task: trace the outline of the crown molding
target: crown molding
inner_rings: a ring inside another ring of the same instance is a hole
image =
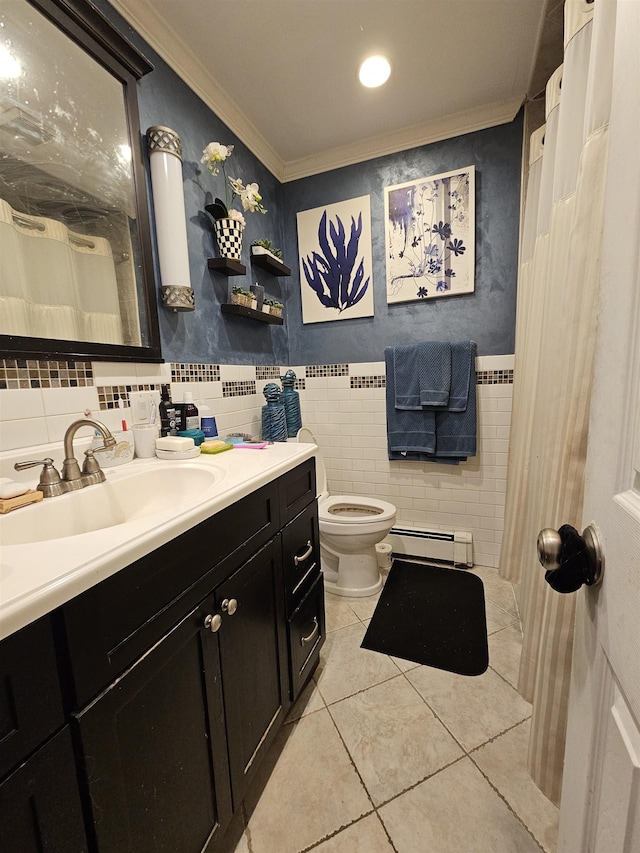
[[[413,126],[369,139],[358,141],[349,145],[323,151],[309,157],[285,163],[284,173],[281,180],[287,182],[391,154],[507,123],[513,120],[522,104],[522,99],[516,98],[506,102],[493,104],[447,116],[434,121]]]
[[[122,16],[151,46],[175,72],[231,130],[278,180],[285,183],[391,154],[506,123],[512,121],[523,103],[521,98],[484,106],[346,145],[322,151],[300,159],[284,161],[253,124],[212,77],[204,66],[193,56],[188,47],[158,16],[149,0],[108,0]]]
[[[178,75],[251,151],[281,182],[285,166],[284,162],[252,123],[211,76],[203,64],[194,57],[189,48],[164,22],[147,0],[108,0],[114,8],[162,58]]]

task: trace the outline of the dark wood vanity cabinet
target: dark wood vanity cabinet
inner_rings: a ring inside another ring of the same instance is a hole
[[[155,851],[218,853],[225,850],[224,833],[293,702],[306,684],[317,662],[324,637],[324,600],[320,571],[314,462],[310,459],[62,606],[53,616],[66,709],[63,713],[57,680],[52,694],[33,717],[47,719],[43,705],[55,709],[54,719],[23,754],[49,735],[57,750],[67,749],[67,761],[59,766],[75,788],[76,817],[82,799],[86,841],[57,846],[15,846],[15,850],[91,851],[95,853]],[[35,662],[51,664],[53,644],[40,625],[31,642],[51,649],[48,657],[32,647],[13,659],[33,674],[24,694],[33,698],[39,676]],[[5,781],[13,799],[0,798],[0,838],[16,806],[4,807],[36,784],[10,774]],[[11,713],[0,699],[0,721],[8,732]],[[49,787],[59,796],[66,786],[54,780]],[[0,764],[8,752],[0,739]]]
[[[87,849],[81,805],[71,740],[65,717],[52,625],[49,617],[44,617],[0,642],[0,845],[3,850],[25,853],[54,853],[80,853]]]

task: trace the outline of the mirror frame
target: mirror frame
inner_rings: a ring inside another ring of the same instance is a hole
[[[134,183],[143,285],[144,311],[147,321],[148,344],[144,346],[109,344],[0,334],[0,356],[6,358],[107,360],[116,361],[162,362],[160,334],[152,248],[150,219],[137,98],[137,80],[154,69],[152,65],[88,0],[27,0],[117,79],[122,83],[132,156],[132,171]]]

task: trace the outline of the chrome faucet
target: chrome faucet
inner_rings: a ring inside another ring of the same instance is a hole
[[[115,446],[116,441],[106,426],[98,421],[85,418],[73,422],[67,429],[64,439],[64,449],[65,457],[61,476],[53,465],[53,461],[50,457],[42,460],[19,462],[14,465],[15,470],[22,470],[39,465],[43,465],[43,469],[37,489],[43,492],[44,498],[57,496],[67,492],[105,481],[106,477],[93,453]],[[85,460],[81,471],[73,450],[73,440],[77,431],[84,426],[89,426],[100,433],[104,441],[103,447],[85,450]]]

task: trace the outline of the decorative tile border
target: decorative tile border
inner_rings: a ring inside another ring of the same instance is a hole
[[[11,359],[0,359],[0,389],[23,389],[85,387],[94,385],[93,367],[91,361]],[[171,363],[171,382],[205,382],[220,381],[220,364]],[[159,390],[160,383],[152,384],[133,384],[98,387],[101,409],[118,407],[116,402],[119,398],[125,406],[129,405],[129,391]],[[305,371],[307,378],[349,376],[349,364],[307,365]],[[513,384],[514,369],[476,371],[477,385]],[[244,396],[256,393],[256,382],[249,380],[223,383],[223,396]],[[350,376],[351,389],[374,388],[385,388],[385,375],[359,376]],[[279,381],[282,367],[270,365],[256,366],[256,381]],[[302,377],[295,380],[297,390],[306,390],[306,379]]]
[[[281,375],[282,369],[277,366],[268,365],[266,366],[255,366],[256,374],[256,381],[273,380],[279,380]]]
[[[220,365],[216,364],[194,363],[171,363],[171,381],[176,383],[183,382],[203,382],[220,381]]]
[[[497,370],[477,371],[476,376],[476,381],[478,385],[497,384],[513,384],[513,377],[514,373],[513,369],[506,369],[504,370]]]
[[[513,370],[476,371],[476,385],[513,384]],[[386,379],[384,375],[376,376],[350,376],[350,385],[351,389],[375,388],[386,388]]]
[[[257,394],[256,383],[254,380],[244,380],[240,381],[226,381],[222,383],[223,398],[233,397],[255,395]]]
[[[345,376],[349,375],[349,364],[332,364],[330,365],[314,365],[306,366],[305,370],[307,378]]]
[[[350,376],[350,385],[351,389],[374,388],[386,388],[386,377],[378,375],[379,376]]]
[[[0,389],[66,388],[73,387],[84,387],[93,385],[93,371],[91,362],[49,360],[13,359],[0,359]]]
[[[306,379],[304,378],[299,378],[297,377],[293,388],[299,391],[304,390],[306,390]]]

